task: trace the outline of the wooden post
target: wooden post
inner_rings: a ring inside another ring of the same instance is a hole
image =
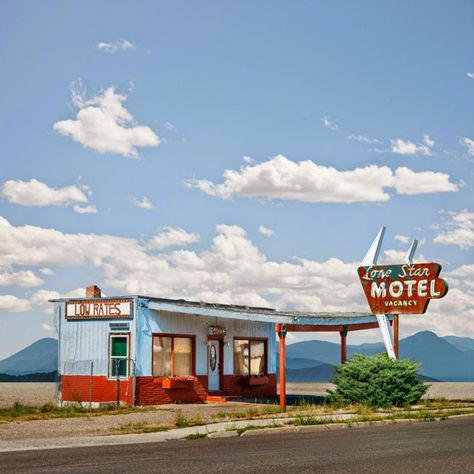
[[[280,368],[279,366],[280,376],[280,406],[282,410],[286,411],[286,368],[285,363],[286,357],[285,350],[286,352],[285,341],[285,335],[280,324],[278,328],[279,344],[279,360]]]
[[[393,322],[393,328],[394,348],[395,357],[398,361],[399,355],[399,316],[395,314]]]
[[[342,331],[340,331],[341,341],[341,364],[345,363],[347,360],[347,333],[348,331],[347,326],[344,326]]]

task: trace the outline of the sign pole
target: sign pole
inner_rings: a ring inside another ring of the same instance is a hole
[[[393,324],[393,329],[394,349],[395,357],[398,361],[399,357],[399,317],[398,315],[394,315]]]
[[[279,324],[277,328],[279,339],[279,359],[280,391],[280,406],[284,412],[286,410],[286,368],[285,364],[286,360],[286,349],[285,345],[286,327]]]

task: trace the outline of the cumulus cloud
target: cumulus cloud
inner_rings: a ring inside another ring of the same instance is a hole
[[[0,219],[0,257],[17,265],[62,265],[75,266],[92,265],[102,272],[104,285],[119,294],[147,294],[171,298],[184,298],[190,300],[273,307],[284,310],[317,311],[369,311],[356,271],[360,262],[345,262],[337,258],[321,261],[297,258],[277,262],[270,259],[249,240],[245,230],[235,225],[218,225],[209,247],[197,253],[183,248],[157,253],[150,249],[146,241],[109,235],[83,234],[70,234],[34,226],[15,227]],[[413,330],[432,329],[441,334],[464,334],[474,336],[474,328],[471,323],[474,316],[474,265],[466,265],[442,276],[448,279],[450,290],[447,296],[440,301],[431,301],[427,316],[403,318],[403,325]],[[51,312],[52,305],[47,301],[60,296],[73,297],[84,295],[84,289],[80,288],[64,295],[48,290],[39,290],[27,300],[0,299],[0,308],[17,311],[38,307]],[[400,255],[391,253],[383,255],[385,259],[399,259]]]
[[[30,298],[30,305],[35,308],[39,308],[47,314],[53,314],[53,306],[48,300],[63,298],[76,298],[85,297],[85,289],[81,288],[78,288],[62,294],[53,290],[42,289],[32,294]]]
[[[46,332],[50,332],[53,331],[54,328],[50,325],[46,323],[41,323],[41,329]]]
[[[31,270],[21,271],[12,271],[8,268],[0,269],[0,286],[12,286],[29,287],[33,287],[38,286],[44,283],[42,279],[36,276]]]
[[[422,143],[415,143],[408,140],[404,140],[399,138],[395,139],[391,139],[391,147],[390,152],[403,155],[414,155],[419,154],[429,156],[433,156],[433,148],[435,144],[435,141],[431,139],[428,134],[424,134]]]
[[[54,275],[54,271],[52,269],[45,267],[43,268],[41,268],[40,271],[43,275],[50,276]]]
[[[408,244],[410,240],[408,236],[403,235],[399,234],[398,234],[396,235],[395,235],[394,239],[404,244]]]
[[[224,199],[239,197],[292,200],[307,202],[345,203],[389,201],[390,195],[386,192],[386,188],[395,188],[399,194],[419,194],[437,192],[457,191],[459,186],[449,181],[449,175],[430,171],[418,173],[404,167],[397,169],[394,173],[389,167],[373,165],[346,171],[340,171],[335,168],[319,165],[311,161],[293,162],[280,154],[268,161],[259,164],[245,166],[239,170],[225,170],[223,184],[216,184],[208,180],[188,180],[185,184],[189,187],[198,189],[210,195]]]
[[[74,204],[73,209],[76,213],[83,214],[94,214],[98,212],[96,206],[91,204],[92,205],[83,206],[75,205]]]
[[[356,141],[369,144],[382,144],[383,142],[376,138],[372,138],[365,135],[354,135],[354,134],[346,137],[347,139]]]
[[[109,87],[103,93],[86,100],[83,84],[79,82],[72,85],[71,89],[73,105],[78,109],[76,120],[71,119],[58,121],[52,127],[61,134],[67,136],[71,136],[73,140],[79,142],[84,146],[100,153],[111,153],[139,159],[138,147],[155,146],[160,145],[160,139],[150,127],[137,124],[134,118],[123,105],[128,96],[117,93],[113,87]]]
[[[149,198],[145,196],[139,199],[137,198],[131,198],[130,200],[136,207],[148,210],[154,209],[154,205],[153,204]]]
[[[413,195],[440,192],[455,192],[459,190],[459,185],[451,182],[448,174],[430,171],[420,172],[416,172],[406,167],[399,167],[395,172],[395,177],[394,186],[398,194]]]
[[[468,77],[472,79],[474,79],[474,72],[468,72],[466,73],[467,77]]]
[[[55,189],[42,182],[34,179],[28,181],[16,180],[9,180],[4,183],[1,189],[1,195],[7,200],[12,203],[24,206],[61,206],[68,205],[72,203],[88,203],[89,200],[87,195],[88,187],[81,185],[72,185]]]
[[[474,140],[471,139],[466,137],[462,137],[464,138],[461,138],[460,143],[465,146],[466,149],[468,154],[474,156]]]
[[[152,238],[148,244],[149,248],[157,249],[161,249],[172,246],[185,246],[189,245],[193,243],[199,242],[200,238],[198,234],[193,233],[189,233],[182,228],[174,227],[166,227],[164,231],[156,235]]]
[[[19,298],[13,295],[0,295],[0,310],[11,312],[20,312],[27,311],[31,309],[31,305],[29,301],[25,299]]]
[[[269,237],[270,237],[274,235],[274,231],[271,229],[262,225],[260,225],[258,229],[258,232],[263,235]]]
[[[330,116],[325,116],[321,118],[321,122],[325,125],[324,126],[330,129],[335,131],[339,129],[339,128],[338,124],[333,121]]]
[[[449,220],[438,226],[439,230],[434,239],[435,243],[446,245],[454,245],[459,247],[462,249],[469,249],[474,247],[474,213],[465,209],[458,212],[448,212]]]
[[[126,39],[122,39],[114,42],[99,42],[97,45],[98,49],[111,54],[124,50],[134,49],[137,47],[133,43]]]

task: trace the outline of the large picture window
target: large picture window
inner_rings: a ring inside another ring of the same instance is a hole
[[[153,338],[153,377],[163,377],[186,376],[193,375],[193,355],[194,339],[188,336],[155,335]]]
[[[267,357],[266,340],[248,339],[234,339],[234,374],[237,375],[249,376],[254,375],[264,375],[266,372],[266,365]]]
[[[109,377],[114,378],[118,376],[121,377],[128,377],[129,365],[129,336],[122,334],[110,335],[109,344]]]

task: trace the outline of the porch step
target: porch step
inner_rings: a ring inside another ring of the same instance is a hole
[[[225,403],[229,401],[234,401],[241,398],[242,397],[237,396],[233,396],[215,395],[208,395],[207,398],[207,402],[210,403],[215,403],[219,402],[221,403]]]

